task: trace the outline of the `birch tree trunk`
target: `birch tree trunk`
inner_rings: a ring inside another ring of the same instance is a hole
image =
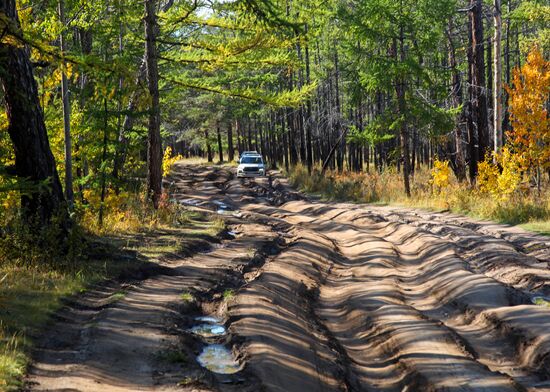
[[[493,79],[494,87],[493,97],[494,101],[493,108],[494,106],[494,152],[498,153],[503,144],[502,131],[502,72],[501,49],[501,33],[502,29],[501,10],[501,0],[494,0],[494,70],[494,75]]]
[[[478,155],[478,159],[482,160],[489,148],[488,121],[485,78],[484,49],[483,17],[482,12],[482,0],[471,0],[470,11],[471,46],[472,56],[472,61],[470,65],[472,70],[471,88],[472,112],[474,119],[474,124],[477,129]],[[477,163],[476,161],[475,172],[477,176]]]

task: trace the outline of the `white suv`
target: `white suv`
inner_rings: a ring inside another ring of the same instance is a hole
[[[237,178],[248,177],[254,177],[265,176],[266,172],[264,163],[261,155],[248,153],[242,155],[239,161],[239,164],[237,168]]]

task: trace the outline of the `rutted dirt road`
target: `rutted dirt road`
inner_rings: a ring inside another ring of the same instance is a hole
[[[179,165],[172,184],[174,200],[191,208],[215,210],[226,216],[231,235],[213,250],[177,261],[132,287],[121,301],[73,321],[64,319],[56,330],[73,325],[73,334],[50,331],[37,354],[27,384],[30,390],[106,390],[273,391],[287,392],[336,391],[550,391],[550,307],[533,304],[534,298],[550,296],[550,239],[516,229],[444,213],[431,213],[407,209],[309,201],[289,188],[282,179],[236,180],[230,169]],[[195,359],[205,345],[213,343],[231,348],[242,369],[234,374],[217,374],[201,368]],[[200,337],[188,332],[200,315],[216,315],[229,332],[216,337]],[[197,301],[192,305],[182,304],[181,292],[192,292]],[[159,354],[174,351],[185,357],[180,361],[168,361]]]

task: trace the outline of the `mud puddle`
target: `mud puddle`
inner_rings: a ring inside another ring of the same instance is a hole
[[[209,338],[220,337],[226,335],[227,331],[221,320],[214,317],[208,316],[203,316],[197,317],[194,320],[201,323],[192,327],[189,331],[194,334],[201,337],[205,338]]]
[[[214,373],[221,374],[234,374],[239,372],[242,368],[242,367],[235,359],[232,352],[225,346],[221,344],[211,344],[206,346],[197,358],[197,360],[201,366]]]
[[[200,365],[213,373],[221,375],[231,375],[237,373],[242,370],[242,365],[237,361],[232,352],[226,345],[220,343],[220,340],[227,335],[227,329],[223,324],[221,319],[213,316],[200,316],[195,318],[197,324],[190,328],[189,331],[200,338],[205,343],[207,343],[197,357],[197,361]]]

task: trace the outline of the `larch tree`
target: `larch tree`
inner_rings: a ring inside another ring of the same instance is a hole
[[[15,0],[1,0],[0,5],[0,26],[4,32],[0,45],[0,81],[3,90],[6,113],[9,123],[8,130],[13,146],[15,154],[15,170],[19,179],[32,181],[33,189],[30,193],[21,193],[21,204],[24,214],[29,222],[35,222],[40,225],[48,224],[55,213],[63,214],[65,199],[48,138],[42,109],[39,101],[37,84],[34,78],[33,70],[29,55],[29,49],[25,44],[24,36],[20,26]]]
[[[74,201],[73,187],[72,158],[71,122],[69,88],[68,79],[65,70],[62,70],[61,81],[61,86],[63,114],[64,143],[65,163],[65,194],[68,202],[71,207]],[[66,27],[65,10],[65,0],[58,0],[58,12],[62,30],[59,36],[59,41],[60,51],[63,56],[66,52],[66,36],[65,31]]]
[[[157,39],[159,29],[157,21],[156,8],[157,0],[145,0],[145,53],[147,76],[147,81],[150,98],[149,105],[148,139],[147,150],[147,190],[155,208],[158,208],[159,203],[162,192],[162,143],[160,131],[160,108],[159,79],[158,62]]]
[[[452,127],[451,113],[444,110],[437,105],[445,85],[439,76],[438,51],[439,44],[446,41],[444,33],[447,28],[455,1],[436,1],[430,0],[393,2],[385,0],[370,1],[356,0],[343,9],[343,16],[355,34],[350,37],[352,41],[348,46],[357,55],[363,56],[368,60],[358,66],[359,79],[366,94],[375,97],[381,94],[393,97],[384,110],[380,107],[372,121],[384,130],[381,134],[395,133],[399,141],[400,164],[402,169],[405,194],[410,195],[411,156],[410,151],[411,142],[410,130],[414,128],[425,129],[429,132],[442,132]],[[358,55],[356,43],[358,39],[366,43]],[[433,91],[431,100],[423,93],[429,90]],[[373,127],[365,126],[366,132],[372,132]],[[368,19],[362,16],[369,15]]]

